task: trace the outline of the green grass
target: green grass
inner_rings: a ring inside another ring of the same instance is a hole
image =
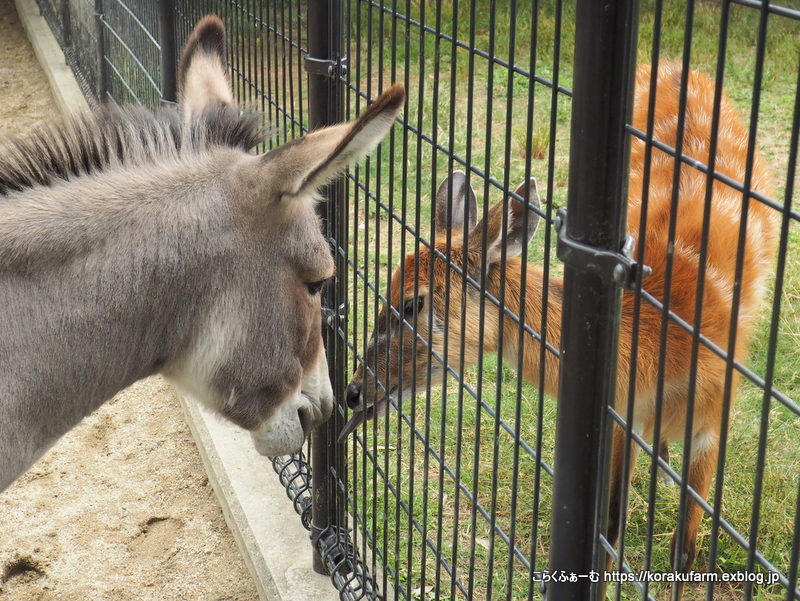
[[[451,470],[459,463],[462,485],[508,534],[515,527],[515,543],[523,555],[534,558],[535,570],[547,568],[552,480],[524,450],[517,458],[514,437],[504,431],[495,437],[495,421],[467,395],[459,399],[457,383],[450,379],[443,394],[438,387],[404,406],[421,438],[410,437],[410,428],[396,413],[369,426],[365,445],[381,472],[350,453],[354,498],[381,555],[386,557],[390,582],[404,587],[417,598],[433,598],[430,588],[441,582],[439,599],[464,598],[424,543],[419,527],[441,551],[461,582],[472,583],[472,598],[527,598],[532,585],[534,598],[541,598],[518,559],[510,563],[508,548],[493,532],[449,475],[440,473],[439,456]],[[532,126],[528,132],[529,80],[477,57],[471,65],[469,51],[458,49],[453,74],[450,44],[437,48],[433,37],[355,2],[351,14],[350,78],[372,95],[395,80],[406,85],[409,98],[406,122],[500,181],[515,185],[525,176],[526,158],[553,208],[566,203],[570,100],[537,83],[532,89]],[[461,2],[455,19],[453,2],[429,3],[398,4],[397,9],[447,33],[469,41],[474,21],[474,45],[528,69],[532,26],[536,25],[536,74],[570,88],[574,31],[574,7],[563,7],[558,74],[554,68],[555,8],[551,2],[542,2],[537,19],[520,6],[513,16],[518,37],[512,46],[509,35],[512,12],[509,1],[496,2],[494,15],[482,1],[473,17]],[[392,144],[353,172],[379,199],[428,239],[431,231],[431,198],[448,169],[448,156],[409,134],[408,154],[402,152],[403,129],[396,126]],[[760,551],[784,572],[788,570],[800,467],[800,418],[773,400],[770,406],[758,544]],[[776,176],[777,199],[783,198],[800,44],[799,24],[770,18],[757,141]],[[743,382],[733,409],[722,490],[722,516],[747,537],[750,527],[763,395],[754,384]],[[386,211],[351,185],[350,256],[379,291],[415,241]],[[800,399],[800,271],[800,232],[791,224],[773,385],[792,399]],[[730,16],[725,89],[749,124],[752,98],[758,13],[734,4]],[[542,459],[552,466],[556,404],[525,382],[521,384],[519,436],[542,453]],[[477,389],[480,374],[482,399],[515,428],[517,375],[487,355],[480,371],[475,366],[465,372],[465,382]],[[648,459],[641,457],[633,477],[626,535],[626,557],[635,569],[644,563],[647,529]],[[716,2],[696,3],[692,36],[691,65],[712,75],[717,67],[719,8]],[[651,569],[669,571],[668,548],[679,504],[679,490],[658,485]],[[350,310],[351,340],[363,351],[378,303],[360,279],[351,283]],[[666,2],[660,57],[677,58],[683,54],[684,3]],[[762,322],[753,338],[749,365],[759,376],[766,374],[771,307],[766,303]],[[747,556],[727,534],[719,535],[718,571],[744,571]],[[639,60],[648,62],[652,48],[653,2],[644,2],[640,13]],[[695,569],[706,569],[710,539],[710,519],[702,521]],[[500,192],[473,175],[480,207],[501,200]],[[543,261],[543,227],[529,245],[529,261]],[[715,598],[727,599],[742,592],[740,585],[715,588]],[[781,589],[756,588],[756,599],[778,599]],[[705,586],[688,586],[686,599],[705,599]],[[672,446],[672,466],[680,473],[682,447]],[[350,94],[352,113],[364,109],[364,102]],[[632,586],[623,587],[622,599],[639,598]],[[667,595],[664,585],[651,589],[658,599]],[[384,491],[383,478],[389,479],[396,492]],[[559,270],[552,247],[551,263]]]
[[[548,566],[552,479],[530,455],[505,430],[495,436],[495,421],[450,378],[442,393],[439,387],[403,408],[422,438],[411,437],[408,425],[396,414],[368,425],[365,446],[376,465],[352,452],[348,468],[358,509],[393,582],[418,598],[463,599],[417,529],[431,539],[474,599],[497,598],[542,598],[518,559],[510,563],[508,549],[477,510],[481,506],[513,540],[538,571]],[[393,82],[404,83],[409,94],[406,122],[500,182],[514,186],[525,178],[527,158],[552,208],[566,204],[571,100],[525,78],[459,47],[453,58],[450,45],[365,3],[348,0],[349,74],[354,86],[373,95]],[[397,11],[530,71],[531,41],[535,36],[533,69],[538,76],[571,88],[574,39],[574,6],[567,2],[556,29],[557,10],[553,0],[541,1],[537,16],[524,4],[477,2],[474,15],[466,3],[396,2]],[[356,178],[427,239],[431,237],[431,197],[449,168],[448,155],[395,126],[391,143],[353,171]],[[800,418],[773,400],[769,408],[758,549],[783,572],[788,570],[800,470]],[[245,23],[236,11],[223,14],[236,50],[229,59],[282,107],[269,106],[242,77],[234,77],[236,95],[266,111],[277,133],[274,144],[300,134],[281,110],[300,116],[307,99],[288,93],[289,77],[301,79],[302,58],[276,37]],[[800,24],[772,16],[769,20],[757,140],[774,173],[777,199],[783,199],[800,45]],[[525,381],[519,387],[516,373],[487,354],[480,369],[476,365],[465,371],[465,382],[538,452],[545,463],[552,466],[556,404]],[[754,384],[742,382],[732,415],[722,487],[722,516],[747,537],[750,527],[764,396]],[[415,251],[415,239],[388,212],[350,185],[350,257],[380,291],[404,254]],[[800,399],[800,252],[800,230],[791,223],[773,385],[791,399]],[[750,123],[758,27],[758,12],[732,4],[725,62],[725,90],[740,110],[745,123]],[[720,3],[700,0],[695,4],[691,51],[691,66],[713,75],[718,63]],[[632,481],[625,555],[635,569],[643,564],[647,537],[648,460],[641,456]],[[651,566],[654,571],[669,571],[668,548],[679,504],[678,489],[658,485]],[[378,303],[360,279],[350,278],[350,339],[362,352]],[[684,2],[665,1],[660,57],[682,57],[686,14]],[[259,18],[283,24],[291,37],[305,37],[304,15],[285,3],[260,3],[253,9]],[[759,376],[766,374],[771,308],[768,304],[751,346],[749,365]],[[719,572],[743,571],[747,556],[728,534],[720,535],[717,562]],[[637,59],[648,62],[652,53],[654,1],[642,2]],[[501,200],[501,192],[473,173],[480,208]],[[710,520],[703,520],[695,568],[706,569],[711,534]],[[544,261],[545,228],[541,228],[527,249],[530,262]],[[715,599],[739,598],[741,585],[715,588]],[[756,600],[781,599],[780,589],[755,588]],[[349,93],[350,115],[364,110],[365,102]],[[704,586],[687,587],[686,599],[705,599]],[[436,458],[457,473],[465,490],[455,486]],[[682,448],[672,445],[672,467],[680,472]],[[622,588],[622,599],[639,598],[628,584]],[[652,591],[658,599],[667,597],[665,586],[655,586]],[[555,274],[561,272],[552,246],[550,255]],[[800,9],[799,0],[784,0],[781,4]],[[408,154],[401,152],[404,135],[409,136]],[[393,484],[395,492],[384,490],[384,478]],[[430,592],[440,582],[440,594]],[[359,546],[364,534],[355,532]]]

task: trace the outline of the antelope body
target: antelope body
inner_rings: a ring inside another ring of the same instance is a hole
[[[547,303],[543,302],[543,270],[535,265],[527,265],[524,312],[520,306],[522,266],[518,256],[537,226],[538,216],[510,197],[505,221],[503,202],[490,208],[486,223],[476,223],[476,200],[462,173],[454,173],[441,184],[436,200],[436,248],[445,254],[447,231],[451,238],[450,260],[480,282],[481,270],[486,269],[486,291],[500,299],[503,285],[505,306],[539,333],[546,311],[548,344],[561,349],[559,328],[562,320],[562,280],[549,277]],[[502,327],[503,358],[517,367],[520,329],[518,321],[503,315],[493,303],[485,302],[485,327],[479,339],[480,293],[468,286],[464,299],[459,274],[450,272],[449,302],[445,302],[445,279],[449,266],[426,248],[405,258],[404,280],[398,267],[391,281],[391,305],[410,323],[417,312],[417,334],[441,354],[444,345],[442,324],[448,319],[449,349],[458,349],[462,335],[466,343],[462,368],[475,362],[480,352],[497,351]],[[381,413],[410,394],[413,383],[418,390],[430,384],[426,379],[427,346],[408,331],[402,337],[404,365],[399,364],[401,322],[384,306],[365,354],[365,364],[359,366],[347,390],[348,404],[363,413],[354,422]],[[737,246],[743,202],[742,193],[716,180],[711,197],[710,223],[700,332],[720,347],[727,350],[731,321]],[[643,288],[660,300],[664,298],[674,167],[674,158],[654,148],[651,156],[645,239],[639,240],[646,144],[634,137],[631,149],[628,212],[629,231],[644,247],[644,263],[652,267],[652,274],[643,281]],[[707,175],[683,164],[680,172],[670,310],[689,323],[694,324]],[[701,343],[699,349],[688,484],[706,498],[717,461],[726,363]],[[748,208],[744,260],[734,356],[741,362],[757,318],[776,246],[778,225],[774,210],[752,199]],[[649,439],[653,434],[662,324],[662,311],[645,301],[641,302],[632,429]],[[689,387],[691,335],[670,320],[667,331],[662,424],[660,434],[662,454],[670,441],[683,440]],[[708,165],[715,84],[694,70],[689,74],[683,153]],[[723,95],[715,170],[741,182],[746,170],[747,133],[736,110]],[[675,148],[681,73],[679,64],[663,63],[659,66],[653,137]],[[622,415],[627,414],[635,299],[632,292],[623,293],[615,406]],[[628,483],[622,481],[624,433],[617,425],[613,431],[609,539],[613,545],[618,535],[621,491]],[[692,500],[687,505],[685,538],[680,553],[673,549],[675,569],[691,569],[701,508]],[[644,65],[636,73],[633,126],[646,132],[651,69]],[[522,376],[535,385],[540,384],[540,342],[525,332],[523,341]],[[772,189],[766,165],[756,151],[752,169],[752,188],[768,195]],[[545,351],[544,388],[549,395],[557,396],[559,367],[555,354]],[[538,206],[534,180],[516,190],[531,206]],[[441,365],[434,365],[432,381],[441,381]],[[412,382],[411,356],[416,357],[416,382]],[[505,244],[505,270],[501,271],[501,250]],[[428,321],[428,303],[433,303],[433,322]],[[416,297],[414,275],[420,274]]]
[[[64,433],[115,393],[137,380],[159,372],[225,417],[251,431],[258,451],[273,456],[298,450],[308,431],[331,414],[333,399],[321,337],[320,286],[333,275],[334,265],[315,210],[318,189],[377,144],[392,124],[405,96],[401,88],[390,88],[357,122],[321,129],[259,157],[246,151],[261,140],[260,117],[238,111],[227,83],[224,25],[217,17],[205,17],[195,28],[180,59],[180,109],[153,114],[141,108],[110,108],[33,131],[28,138],[8,142],[0,153],[0,492]]]

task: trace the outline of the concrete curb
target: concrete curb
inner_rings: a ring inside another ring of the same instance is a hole
[[[70,68],[67,64],[62,50],[45,20],[41,15],[35,0],[15,0],[16,10],[37,58],[48,80],[55,101],[63,115],[68,115],[75,112],[84,112],[89,110],[89,105],[80,88]]]
[[[256,452],[249,433],[211,414],[194,399],[187,399],[179,394],[191,430],[197,444],[211,483],[221,504],[225,518],[257,586],[261,598],[265,601],[332,601],[340,599],[328,577],[314,573],[311,567],[312,557],[309,534],[303,527],[275,473],[269,460]]]
[[[247,432],[208,413],[196,402],[179,396],[186,418],[227,523],[256,585],[261,601],[335,601],[340,598],[328,577],[314,573],[312,567],[312,550],[308,533],[303,527],[269,461],[257,453]],[[33,0],[15,0],[16,8],[60,110],[64,114],[90,110],[56,40]]]

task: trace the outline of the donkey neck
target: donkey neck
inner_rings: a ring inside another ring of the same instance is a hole
[[[99,176],[87,176],[71,182],[63,182],[50,187],[41,186],[0,198],[0,272],[5,275],[39,271],[83,260],[94,261],[116,251],[130,255],[151,251],[156,247],[170,248],[195,231],[197,222],[205,220],[214,203],[213,191],[221,185],[215,179],[232,159],[231,155],[237,151],[221,150],[211,154],[169,161],[160,165],[123,169]]]
[[[198,158],[194,166],[182,161],[158,168],[128,170],[100,178],[86,177],[67,184],[10,195],[0,202],[0,371],[0,491],[71,427],[122,388],[167,366],[185,346],[210,303],[221,276],[233,233],[225,191],[225,166],[231,157],[214,154]]]
[[[0,142],[0,197],[20,191],[95,174],[145,165],[157,165],[170,159],[193,154],[214,148],[236,148],[246,151],[264,140],[260,117],[252,111],[241,112],[226,103],[216,103],[209,106],[191,123],[187,123],[175,109],[168,109],[153,113],[141,107],[106,105],[95,113],[78,115],[41,124],[23,137]]]

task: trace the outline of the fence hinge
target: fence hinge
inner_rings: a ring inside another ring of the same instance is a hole
[[[347,317],[347,303],[344,302],[339,305],[337,309],[330,307],[322,307],[322,316],[323,324],[331,328],[335,328],[337,323],[337,316],[338,318],[338,323],[343,324]]]
[[[347,73],[347,57],[342,57],[338,60],[328,59],[322,59],[306,56],[304,62],[304,67],[306,72],[313,75],[321,75],[333,79],[337,79]]]
[[[627,234],[621,249],[617,252],[605,249],[597,248],[577,241],[569,237],[567,233],[567,212],[565,208],[560,208],[554,221],[554,226],[558,233],[557,255],[564,263],[581,271],[588,272],[603,278],[612,280],[620,286],[626,289],[634,289],[636,285],[637,272],[640,267],[633,257],[635,241],[631,234]],[[648,265],[641,265],[642,279],[646,278],[653,271]]]

